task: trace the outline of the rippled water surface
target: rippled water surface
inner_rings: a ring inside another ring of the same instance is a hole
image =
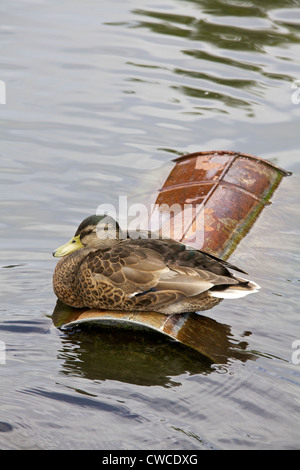
[[[0,5],[0,79],[6,83],[6,104],[0,104],[1,277],[0,344],[6,350],[0,364],[0,447],[4,449],[254,449],[299,449],[300,435],[300,363],[292,342],[300,339],[299,316],[299,281],[300,189],[299,140],[300,96],[296,80],[300,80],[300,6],[298,1],[176,0],[77,1],[13,0]],[[226,363],[209,365],[202,356],[156,335],[98,329],[63,332],[53,324],[52,313],[57,302],[52,290],[52,274],[56,263],[50,253],[71,237],[80,221],[104,202],[118,204],[118,195],[125,195],[135,202],[145,202],[166,178],[175,155],[210,149],[236,150],[261,156],[294,173],[283,180],[272,201],[229,259],[247,270],[263,288],[258,295],[222,303],[206,314],[217,322],[227,325],[235,342],[243,341],[250,356],[244,360],[228,357]]]

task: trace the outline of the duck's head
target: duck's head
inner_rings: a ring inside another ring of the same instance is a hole
[[[72,252],[80,249],[84,247],[99,249],[109,247],[115,244],[119,240],[121,231],[119,225],[112,217],[105,215],[92,215],[83,220],[80,224],[71,240],[53,252],[53,257],[62,257]]]

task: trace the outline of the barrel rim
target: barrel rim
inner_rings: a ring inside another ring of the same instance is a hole
[[[189,159],[207,155],[218,156],[226,155],[231,156],[235,159],[235,158],[242,157],[252,159],[269,166],[283,174],[283,176],[288,176],[292,175],[292,172],[285,170],[277,165],[269,161],[251,154],[230,150],[213,150],[209,151],[201,151],[183,155],[176,158],[171,161],[180,162],[186,159]]]

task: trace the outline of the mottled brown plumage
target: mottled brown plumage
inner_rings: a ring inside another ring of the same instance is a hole
[[[114,220],[103,216],[90,216],[82,222],[70,242],[54,252],[54,256],[63,256],[56,266],[53,278],[54,291],[58,298],[65,303],[74,307],[85,307],[116,310],[147,311],[155,311],[167,314],[206,310],[219,303],[226,292],[239,292],[243,294],[255,291],[256,284],[232,275],[229,269],[241,270],[215,257],[194,249],[190,249],[181,243],[168,239],[154,239],[148,238],[134,239],[126,238]]]

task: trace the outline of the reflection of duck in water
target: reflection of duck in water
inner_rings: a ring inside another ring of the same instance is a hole
[[[110,216],[90,216],[81,223],[72,239],[53,253],[54,257],[64,257],[57,264],[53,278],[54,292],[62,302],[77,308],[83,307],[131,311],[154,311],[166,314],[201,311],[211,308],[225,298],[237,298],[257,291],[258,286],[253,282],[234,276],[228,269],[243,271],[218,258],[194,249],[190,249],[185,245],[170,239],[141,238],[137,239],[124,238],[118,225]]]

